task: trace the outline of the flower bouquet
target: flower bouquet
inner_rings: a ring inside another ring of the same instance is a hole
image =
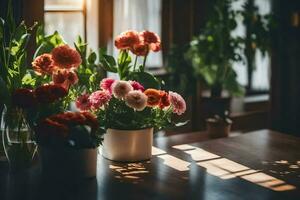
[[[103,132],[105,132],[102,152],[103,156],[109,159],[117,161],[137,161],[150,159],[152,146],[153,130],[157,130],[180,124],[176,124],[172,118],[173,113],[180,115],[186,111],[186,104],[183,98],[177,93],[170,91],[168,92],[161,89],[159,81],[151,74],[144,71],[147,57],[149,51],[159,51],[160,47],[160,39],[155,33],[147,31],[139,33],[132,31],[128,31],[121,34],[115,41],[115,45],[120,51],[118,62],[111,56],[103,54],[99,57],[103,68],[111,72],[118,73],[121,80],[117,80],[110,78],[106,78],[101,81],[99,87],[100,89],[91,93],[85,93],[77,98],[76,103],[77,108],[82,111],[89,111],[95,114],[97,117]],[[137,67],[139,57],[143,58],[143,64]],[[132,64],[130,53],[135,54],[135,60]]]
[[[83,178],[96,176],[97,148],[101,142],[101,134],[98,130],[99,124],[96,116],[89,112],[70,112],[73,99],[76,88],[82,74],[77,72],[83,67],[82,63],[88,60],[84,57],[76,50],[65,44],[53,44],[54,48],[49,52],[43,53],[35,58],[32,64],[33,69],[35,73],[35,77],[42,83],[50,80],[50,82],[34,89],[34,96],[41,105],[35,104],[33,111],[35,117],[33,121],[33,126],[35,129],[35,138],[39,146],[43,171],[48,175],[58,177]],[[55,33],[52,37],[59,37]]]

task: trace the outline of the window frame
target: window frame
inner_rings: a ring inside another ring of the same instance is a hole
[[[84,28],[83,32],[84,36],[83,35],[84,41],[87,41],[87,10],[86,3],[87,5],[87,0],[81,0],[82,2],[82,8],[64,8],[64,7],[56,9],[52,9],[46,8],[45,0],[44,0],[43,13],[44,17],[43,18],[43,22],[45,25],[45,13],[81,13],[83,16],[83,28]]]

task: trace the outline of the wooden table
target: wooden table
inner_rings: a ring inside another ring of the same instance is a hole
[[[53,200],[62,199],[81,199],[85,200],[94,199],[128,199],[132,200],[157,199],[188,199],[231,200],[240,199],[259,200],[272,199],[296,200],[300,199],[300,139],[268,130],[261,130],[234,137],[201,142],[206,136],[202,133],[194,133],[155,139],[154,146],[155,146],[153,158],[147,162],[127,164],[116,163],[99,157],[97,179],[86,180],[79,183],[55,182],[40,179],[39,170],[33,168],[29,174],[17,175],[7,175],[2,168],[0,175],[0,199],[42,199],[49,199]]]

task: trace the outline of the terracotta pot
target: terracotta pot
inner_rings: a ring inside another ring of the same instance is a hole
[[[41,166],[43,175],[56,178],[63,179],[69,178],[74,179],[91,178],[96,177],[97,165],[97,158],[98,150],[97,148],[81,149],[73,149],[69,147],[59,148],[39,147],[39,154],[41,162]]]
[[[149,129],[133,130],[124,130],[108,129],[106,134],[104,135],[104,139],[102,151],[102,155],[106,158],[110,160],[124,162],[132,162],[148,160],[151,158],[152,154],[153,132],[153,128],[147,128]]]
[[[207,119],[206,121],[206,125],[207,131],[209,135],[211,138],[215,138],[228,137],[230,132],[232,123],[230,123],[222,121],[218,121],[211,119]]]

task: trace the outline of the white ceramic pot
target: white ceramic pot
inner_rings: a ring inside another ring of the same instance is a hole
[[[42,172],[45,176],[54,177],[61,179],[68,178],[74,179],[91,178],[96,177],[97,167],[97,158],[98,150],[97,148],[83,149],[61,148],[55,148],[39,147],[39,154],[41,162]]]
[[[152,154],[153,132],[153,128],[147,128],[149,129],[133,130],[124,130],[108,129],[106,134],[104,136],[104,140],[102,150],[102,155],[106,158],[110,160],[124,162],[132,162],[148,160],[151,158]]]

